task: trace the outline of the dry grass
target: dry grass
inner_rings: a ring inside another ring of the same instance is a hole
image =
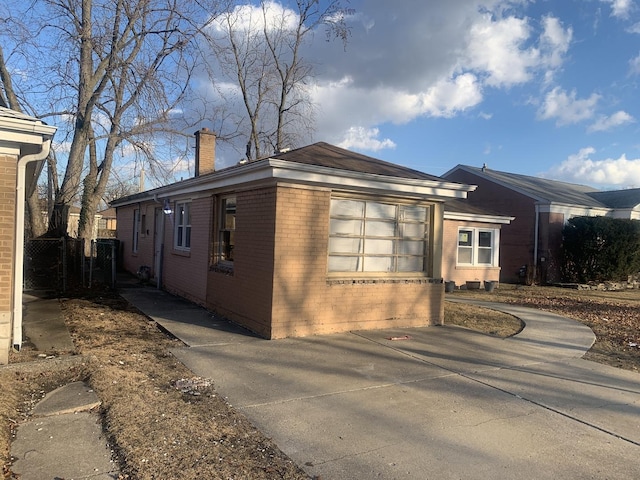
[[[508,314],[473,305],[450,302],[445,302],[444,315],[444,321],[445,325],[455,325],[482,332],[487,334],[504,338],[512,336],[521,331],[524,325],[518,318]]]
[[[217,479],[240,478],[263,479],[304,479],[308,477],[267,438],[215,393],[215,384],[184,392],[175,387],[178,380],[191,378],[192,374],[168,352],[177,341],[161,332],[154,323],[131,307],[119,296],[105,293],[101,296],[65,299],[62,303],[65,319],[74,339],[78,355],[66,359],[37,360],[37,352],[30,351],[28,346],[18,356],[12,355],[13,364],[0,370],[0,430],[0,448],[4,478],[13,478],[10,469],[9,447],[12,431],[29,413],[37,401],[54,388],[75,380],[86,380],[101,398],[105,432],[118,456],[124,479]],[[520,304],[548,310],[583,321],[594,330],[599,339],[587,358],[636,371],[640,368],[640,348],[630,346],[640,340],[640,291],[614,292],[583,292],[537,287],[518,288],[502,285],[495,293],[459,291],[446,295],[473,297],[486,300]],[[458,324],[494,335],[510,336],[522,327],[518,319],[486,309],[447,302],[445,309],[445,322]]]
[[[36,400],[57,386],[79,378],[87,381],[101,398],[104,430],[119,458],[124,478],[141,479],[221,479],[240,478],[263,479],[304,479],[308,477],[265,436],[215,393],[214,386],[202,385],[198,388],[177,388],[175,383],[182,379],[192,379],[192,373],[168,352],[178,342],[161,332],[154,323],[131,307],[119,296],[106,295],[90,299],[68,299],[63,302],[63,313],[74,340],[78,353],[90,359],[85,365],[69,371],[61,370],[55,379],[32,370],[33,363],[15,366],[16,373],[2,372],[3,400],[0,406],[0,420],[3,430],[28,415],[29,405],[24,405],[24,400],[35,391]],[[5,476],[9,479],[8,436],[2,435],[2,449]],[[38,364],[52,365],[49,360]],[[19,382],[12,382],[14,374]]]

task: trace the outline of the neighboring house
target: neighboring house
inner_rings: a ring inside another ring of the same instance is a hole
[[[78,234],[80,214],[81,208],[73,205],[69,207],[69,213],[67,223],[67,235],[72,238],[78,238]],[[95,218],[92,239],[93,241],[99,237],[99,230],[102,220],[102,212],[97,212]],[[49,219],[49,213],[43,210],[41,213],[45,226],[48,226]],[[115,217],[115,212],[113,209],[113,213]],[[113,222],[115,223],[115,218],[113,218]],[[114,235],[115,233],[115,227],[114,230]]]
[[[509,225],[504,225],[501,231],[501,282],[515,282],[525,280],[520,273],[525,266],[529,280],[543,283],[551,283],[560,281],[562,230],[568,219],[577,216],[608,216],[616,218],[640,219],[640,189],[633,189],[610,191],[600,191],[591,187],[528,176],[462,165],[458,165],[442,176],[451,181],[477,185],[477,189],[468,195],[468,202],[472,205],[515,218]]]
[[[99,214],[100,218],[96,217],[97,219],[97,238],[115,238],[117,227],[116,209],[111,207],[104,210],[97,212],[97,217]]]
[[[464,285],[469,281],[475,282],[500,281],[500,233],[503,225],[508,225],[515,217],[496,215],[470,204],[468,200],[453,200],[446,201],[444,208],[444,234],[442,272],[445,281],[453,281],[458,286]]]
[[[49,153],[51,140],[57,128],[47,125],[38,119],[0,106],[0,238],[2,238],[2,251],[0,255],[0,364],[8,364],[8,354],[13,345],[18,350],[22,344],[22,301],[24,242],[25,199],[36,187],[43,163]]]
[[[204,129],[196,133],[196,177],[150,191],[139,193],[111,202],[117,211],[117,236],[121,244],[123,266],[130,272],[146,272],[166,289],[217,312],[268,339],[352,330],[440,324],[443,318],[444,289],[442,282],[443,202],[450,198],[463,198],[474,188],[322,143],[312,145],[214,172],[215,135]]]

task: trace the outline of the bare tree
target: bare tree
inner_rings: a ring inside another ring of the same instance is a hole
[[[316,0],[296,0],[294,10],[263,0],[258,9],[248,5],[240,6],[221,15],[213,30],[212,45],[217,56],[220,69],[237,84],[246,114],[247,158],[251,160],[287,147],[292,147],[313,128],[313,107],[307,87],[313,73],[313,64],[301,55],[301,47],[320,28],[324,27],[328,38],[338,38],[346,44],[349,33],[345,18],[351,11],[343,8],[338,0],[323,2]]]
[[[46,227],[42,214],[42,205],[38,190],[37,188],[31,188],[26,193],[27,213],[26,217],[27,223],[27,231],[29,237],[36,237],[45,233]],[[23,112],[22,106],[14,89],[11,75],[6,65],[4,53],[1,45],[0,47],[0,105],[19,112]],[[47,161],[49,164],[52,160]]]
[[[29,71],[22,95],[36,105],[40,117],[54,117],[58,122],[67,120],[68,152],[61,184],[56,188],[54,206],[49,225],[51,234],[65,235],[69,208],[80,191],[81,205],[79,236],[86,239],[91,236],[96,210],[103,196],[111,175],[114,160],[124,143],[142,153],[146,161],[155,161],[156,151],[148,146],[156,135],[183,134],[184,130],[179,127],[176,113],[188,90],[191,73],[197,63],[198,45],[195,39],[215,16],[216,0],[45,0],[26,5],[21,12],[31,17],[29,24],[38,40],[29,51],[22,54],[23,61],[15,70],[37,67],[38,72],[46,72],[46,78],[40,73],[38,83],[36,70]],[[8,0],[11,4],[6,11],[20,11],[23,2]],[[0,73],[4,70],[10,76],[6,61],[0,57]],[[3,80],[5,95],[8,99],[7,82]]]

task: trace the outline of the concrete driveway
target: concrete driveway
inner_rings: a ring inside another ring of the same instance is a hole
[[[505,341],[455,327],[435,327],[363,332],[271,341],[263,340],[220,321],[202,309],[153,289],[130,289],[123,296],[189,345],[172,351],[194,374],[213,379],[215,388],[311,476],[327,479],[459,479],[463,478],[528,479],[640,478],[640,375],[579,359],[594,341],[591,331],[577,322],[529,309],[492,305],[521,317],[528,324],[521,334]]]

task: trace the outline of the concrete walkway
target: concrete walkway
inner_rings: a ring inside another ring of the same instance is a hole
[[[369,331],[273,341],[264,340],[219,320],[206,311],[151,287],[124,289],[124,297],[188,345],[172,352],[196,374],[214,380],[214,387],[310,475],[327,479],[426,479],[468,478],[525,479],[640,478],[640,375],[580,359],[595,340],[592,331],[577,322],[540,311],[498,304],[483,304],[518,316],[527,324],[522,333],[509,339],[498,339],[453,326]]]
[[[15,459],[10,470],[22,479],[29,480],[73,479],[110,480],[119,478],[119,467],[112,459],[112,453],[101,428],[101,420],[97,409],[101,402],[95,393],[84,382],[73,382],[49,393],[35,406],[28,420],[19,425],[11,445],[11,456]],[[32,372],[52,368],[52,362],[70,364],[84,362],[84,357],[65,355],[74,351],[75,347],[62,315],[59,299],[29,294],[24,294],[24,331],[36,350],[48,358],[33,364],[29,362],[12,364],[0,367],[18,372],[23,369]]]

